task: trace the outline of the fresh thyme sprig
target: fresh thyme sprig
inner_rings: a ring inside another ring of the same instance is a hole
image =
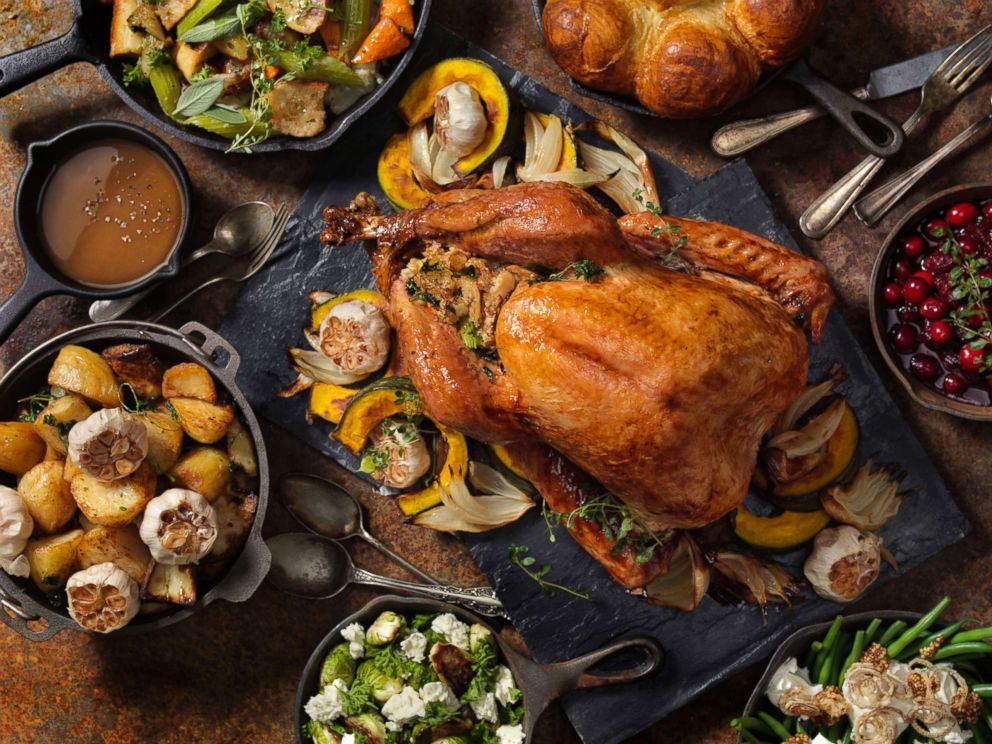
[[[670,224],[663,221],[663,225],[656,226],[651,231],[652,238],[666,236],[670,245],[670,251],[662,260],[666,266],[672,266],[678,263],[678,251],[686,245],[688,240],[687,236],[681,234],[680,225]],[[635,189],[632,193],[633,198],[644,206],[646,210],[657,216],[662,217],[664,213],[660,206],[655,204],[651,201],[645,201],[642,189]]]
[[[586,600],[590,599],[589,593],[572,589],[563,585],[552,582],[544,578],[552,568],[550,564],[543,564],[535,569],[536,559],[528,554],[530,549],[526,546],[513,544],[509,546],[509,558],[512,563],[520,568],[524,573],[537,582],[546,596],[552,597],[557,589],[578,598]]]
[[[963,304],[952,311],[950,315],[951,322],[960,333],[966,344],[976,351],[984,351],[992,341],[992,323],[987,306],[992,296],[992,278],[981,273],[989,267],[989,260],[974,253],[965,253],[953,234],[943,228],[934,231],[935,237],[945,238],[940,250],[951,258],[954,264],[948,276],[952,300]],[[992,373],[992,356],[986,350],[982,357],[981,372],[986,375]]]
[[[604,273],[604,269],[594,262],[588,259],[584,259],[568,265],[563,270],[549,275],[546,281],[551,282],[574,278],[591,282]]]

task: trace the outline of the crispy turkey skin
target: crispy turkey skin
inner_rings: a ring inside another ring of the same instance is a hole
[[[448,191],[428,206],[393,216],[377,216],[369,197],[362,195],[348,208],[327,207],[324,243],[339,246],[356,239],[368,239],[377,287],[387,296],[405,372],[411,376],[432,418],[484,442],[508,444],[553,510],[565,513],[583,502],[583,488],[605,488],[621,499],[655,532],[703,527],[726,514],[744,501],[763,435],[806,386],[808,352],[803,327],[818,339],[833,299],[823,265],[759,237],[722,225],[643,213],[616,219],[585,192],[559,183],[529,183],[488,191]],[[571,534],[625,586],[639,588],[667,569],[663,550],[645,565],[623,551],[613,553],[595,524],[573,524]],[[464,338],[468,326],[490,329],[472,349]],[[685,265],[680,272],[665,265],[675,248]],[[586,271],[568,268],[585,261]]]

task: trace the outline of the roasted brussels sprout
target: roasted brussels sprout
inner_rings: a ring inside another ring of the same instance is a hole
[[[340,736],[328,727],[316,721],[310,721],[306,733],[308,733],[314,744],[340,744],[341,740]]]
[[[360,733],[364,736],[363,741],[369,744],[385,744],[387,734],[384,719],[380,716],[374,713],[365,713],[361,715],[349,717],[345,719],[345,727],[350,731]]]
[[[356,674],[357,679],[368,683],[372,691],[372,696],[375,701],[381,704],[385,703],[391,696],[401,692],[404,686],[403,680],[391,677],[376,667],[372,661],[367,661],[359,665]]]
[[[454,645],[437,643],[434,646],[430,654],[430,662],[438,677],[449,686],[458,697],[465,694],[474,675],[471,661],[467,654]]]
[[[355,678],[355,672],[356,666],[355,661],[351,656],[348,643],[341,643],[334,647],[328,655],[321,668],[320,681],[321,689],[328,686],[338,679],[342,680],[350,688]]]
[[[403,618],[395,612],[387,611],[379,615],[366,632],[366,643],[373,646],[383,646],[392,642],[399,632],[404,624]]]
[[[496,644],[491,631],[483,625],[477,623],[470,626],[469,634],[470,644],[470,650],[474,658],[479,653],[482,648],[487,646],[495,651]]]

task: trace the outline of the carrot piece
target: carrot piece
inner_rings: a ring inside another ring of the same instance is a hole
[[[278,76],[280,72],[280,67],[273,65],[266,65],[264,72],[266,79],[272,79]]]
[[[363,42],[357,54],[352,58],[352,63],[356,64],[373,62],[393,56],[400,53],[410,46],[410,40],[405,36],[396,22],[389,18],[381,18]]]
[[[328,17],[317,30],[328,52],[333,53],[338,51],[340,47],[342,34],[342,22],[332,19]]]
[[[414,29],[413,4],[412,0],[382,0],[379,13],[381,18],[390,18],[396,23],[405,34],[410,35],[414,34]]]

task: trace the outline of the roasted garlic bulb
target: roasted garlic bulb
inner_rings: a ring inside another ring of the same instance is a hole
[[[140,606],[138,585],[127,573],[110,562],[95,565],[71,575],[65,587],[69,614],[82,628],[100,633],[108,633],[126,626],[136,615]]]
[[[390,348],[390,329],[382,311],[373,304],[360,300],[348,300],[333,307],[324,319],[316,333],[308,330],[305,335],[310,345],[324,356],[316,370],[301,370],[314,379],[335,384],[349,384],[364,378],[381,368],[387,361]]]
[[[22,554],[32,533],[34,526],[33,520],[24,501],[18,492],[11,488],[0,485],[0,559],[12,561]]]
[[[430,469],[431,459],[424,439],[414,423],[386,419],[369,434],[369,444],[364,451],[360,469],[387,486],[395,488],[407,488],[415,484]]]
[[[435,96],[434,134],[439,150],[432,166],[431,179],[443,187],[462,179],[453,167],[458,160],[472,152],[485,139],[488,123],[485,109],[477,92],[464,81],[456,81],[442,88]]]
[[[877,578],[880,568],[882,539],[871,533],[863,533],[854,527],[842,525],[822,530],[815,539],[813,549],[804,566],[804,574],[814,590],[820,597],[837,602],[852,602]]]
[[[855,474],[849,483],[833,485],[822,492],[820,496],[823,509],[836,521],[854,526],[863,531],[878,530],[897,514],[903,500],[907,494],[898,490],[905,475],[898,467],[890,464],[884,465],[873,472],[874,461],[870,459]]]
[[[103,481],[111,481],[131,475],[140,467],[148,452],[148,437],[146,427],[137,419],[121,408],[101,409],[73,426],[68,435],[69,457],[84,472]]]
[[[194,491],[177,488],[169,489],[148,502],[140,528],[141,539],[148,547],[154,560],[159,563],[173,565],[195,563],[208,554],[218,535],[217,521],[214,509],[204,497]]]

